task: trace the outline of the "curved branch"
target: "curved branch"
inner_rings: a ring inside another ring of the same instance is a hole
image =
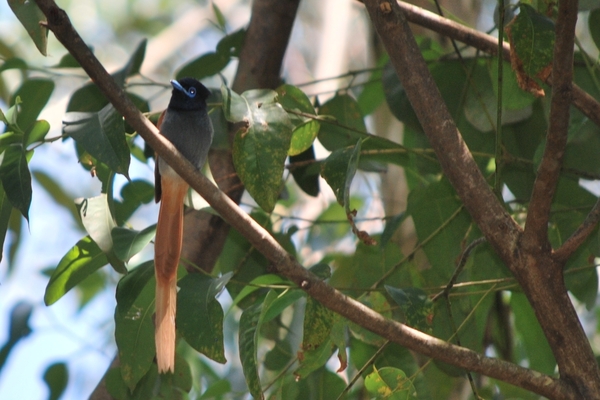
[[[274,264],[273,271],[291,280],[326,307],[380,335],[385,338],[423,354],[463,368],[505,381],[550,398],[576,399],[576,395],[568,385],[556,379],[501,360],[485,357],[471,350],[450,344],[394,321],[389,320],[353,299],[346,296],[322,281],[300,265],[295,259],[284,250],[274,238],[216,187],[178,152],[173,145],[161,136],[155,127],[140,112],[88,49],[71,25],[65,12],[57,7],[53,0],[35,0],[48,19],[48,27],[78,61],[103,93],[128,122],[192,187],[202,195],[221,216],[250,241],[255,248],[266,256]]]

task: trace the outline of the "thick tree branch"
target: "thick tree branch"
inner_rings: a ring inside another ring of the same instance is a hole
[[[460,134],[431,75],[401,10],[395,2],[367,0],[365,4],[375,27],[389,55],[390,59],[418,117],[424,131],[439,160],[445,174],[450,181],[469,212],[489,242],[510,267],[514,248],[522,230],[507,212],[493,193],[485,180]]]
[[[473,351],[450,344],[394,321],[389,320],[353,299],[349,298],[331,287],[305,269],[279,245],[275,239],[243,211],[184,158],[178,152],[136,108],[85,45],[70,23],[66,13],[57,7],[53,0],[35,0],[48,19],[48,27],[82,66],[103,93],[134,129],[197,191],[236,229],[248,239],[256,249],[265,255],[273,264],[273,271],[288,278],[325,306],[354,322],[364,326],[383,337],[421,353],[454,365],[514,384],[549,398],[576,399],[576,395],[569,386],[553,378],[504,361],[485,357]]]
[[[548,235],[548,223],[551,206],[560,176],[562,163],[567,142],[572,90],[573,62],[574,43],[578,1],[560,1],[556,26],[556,39],[554,48],[552,78],[553,82],[551,100],[550,118],[544,153],[541,163],[538,169],[528,210],[525,228],[522,242],[526,251],[530,249],[535,253],[540,249],[550,250]]]

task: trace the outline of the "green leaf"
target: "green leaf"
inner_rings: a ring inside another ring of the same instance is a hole
[[[28,65],[27,64],[23,59],[14,57],[12,58],[6,59],[0,67],[0,72],[11,69],[17,69],[24,70],[28,69]]]
[[[98,112],[110,103],[107,100],[97,86],[92,82],[75,91],[71,97],[67,106],[67,112]],[[143,39],[140,43],[128,61],[122,69],[111,75],[120,88],[124,86],[127,77],[138,74],[145,55],[147,40]]]
[[[290,147],[287,153],[291,156],[297,155],[309,149],[317,136],[320,128],[320,124],[316,119],[315,111],[309,99],[304,92],[294,86],[285,84],[276,89],[278,96],[278,101],[288,113],[291,122],[294,127]],[[313,119],[308,115],[315,115]],[[307,115],[299,115],[300,113]]]
[[[376,68],[378,68],[372,72],[366,84],[364,84],[361,92],[357,99],[357,102],[362,115],[366,116],[372,114],[385,100],[385,95],[382,80],[383,68],[389,61],[389,56],[386,53],[377,60]]]
[[[130,160],[130,155],[129,148],[126,142],[123,119],[110,103],[97,113],[91,112],[68,112],[65,116],[63,122],[63,133],[70,136],[86,151],[92,156],[105,164],[114,171],[128,177],[128,172]]]
[[[31,175],[28,166],[28,156],[32,156],[32,152],[27,152],[19,142],[8,146],[0,155],[0,179],[6,195],[12,206],[19,210],[25,219],[29,221],[29,216],[28,214],[32,198]]]
[[[342,95],[337,95],[320,107],[318,115],[334,117],[334,121],[322,120],[319,135],[319,140],[327,150],[332,151],[341,148],[355,145],[360,134],[366,132],[366,127],[358,104],[355,99],[346,94]]]
[[[192,377],[190,367],[187,361],[182,357],[176,354],[175,363],[175,374],[158,374],[158,370],[156,364],[152,364],[147,372],[140,380],[133,390],[132,390],[123,378],[123,367],[112,368],[107,372],[105,380],[108,393],[114,398],[120,400],[142,400],[153,399],[186,400],[190,398],[186,394],[192,389]]]
[[[38,142],[42,142],[50,129],[50,125],[47,121],[43,120],[38,120],[32,125],[31,129],[26,132],[24,142],[25,147],[27,147],[34,143]]]
[[[183,66],[183,68],[176,73],[176,80],[185,77],[193,77],[199,80],[211,76],[215,75],[224,69],[229,64],[230,60],[229,56],[221,53],[209,52]]]
[[[55,85],[52,80],[36,78],[26,80],[13,95],[11,105],[16,104],[17,96],[23,100],[18,115],[17,122],[20,128],[24,131],[28,131],[46,105],[54,89]]]
[[[4,244],[6,237],[6,235],[9,225],[10,218],[13,208],[2,186],[1,179],[0,182],[0,248],[4,249]],[[8,263],[8,271],[10,274],[12,263]],[[2,261],[3,256],[3,252],[0,252],[0,261]]]
[[[154,310],[155,282],[153,271],[153,262],[151,261],[143,264],[133,270],[119,281],[116,294],[117,304],[115,312],[115,337],[119,353],[122,379],[127,385],[132,392],[137,384],[148,371],[153,364],[153,360],[155,356],[154,331],[154,324],[152,318]]]
[[[375,396],[375,399],[405,400],[414,399],[418,399],[416,390],[410,379],[406,376],[405,372],[399,369],[390,367],[384,367],[379,370],[374,367],[374,371],[365,378],[365,386],[371,395]]]
[[[154,185],[147,181],[139,179],[135,179],[125,184],[122,188],[120,194],[123,201],[115,201],[115,217],[117,225],[122,226],[142,204],[148,204],[153,202],[155,193]]]
[[[543,96],[545,91],[534,81],[535,77],[543,80],[550,74],[552,65],[555,36],[555,28],[552,20],[541,14],[528,4],[520,4],[520,12],[506,28],[511,45],[511,64],[517,74],[519,83],[522,89],[532,93],[537,96]]]
[[[261,275],[251,280],[235,297],[232,302],[231,309],[234,307],[248,296],[254,292],[258,290],[263,286],[267,287],[273,285],[291,284],[290,282],[283,278],[278,275],[272,274],[264,274],[266,275]]]
[[[379,292],[370,292],[360,298],[361,303],[372,309],[373,311],[377,312],[386,318],[392,318],[392,312],[391,314],[392,307],[385,295]],[[365,342],[379,346],[383,345],[386,341],[382,337],[355,323],[350,322],[348,325],[353,336],[358,338]]]
[[[111,232],[112,240],[114,244],[114,251],[116,256],[121,260],[127,262],[132,257],[143,249],[151,241],[155,234],[156,230],[156,223],[140,231],[118,227],[114,227]]]
[[[50,392],[48,399],[51,400],[57,400],[61,397],[65,390],[68,382],[68,374],[67,365],[63,362],[58,362],[52,364],[48,367],[44,373],[43,378],[47,385]]]
[[[427,333],[431,333],[431,321],[433,320],[434,308],[433,302],[422,289],[411,287],[400,289],[385,285],[386,290],[392,298],[400,307],[405,316],[407,325]]]
[[[589,13],[588,22],[588,27],[590,34],[597,49],[600,49],[600,8],[596,8]]]
[[[114,249],[114,243],[112,239],[112,229],[116,226],[108,202],[108,196],[104,193],[100,194],[102,195],[87,199],[79,199],[77,204],[79,208],[81,219],[85,229],[92,239],[97,243],[101,250],[105,253],[110,264],[116,271],[123,274],[128,272],[124,264],[115,254]]]
[[[106,256],[90,236],[86,236],[75,244],[63,257],[60,261],[52,274],[45,291],[44,299],[45,305],[50,305],[56,302],[71,289],[100,268],[108,263]]]
[[[21,23],[25,28],[27,32],[42,55],[47,56],[47,45],[48,29],[39,22],[47,22],[45,16],[34,1],[18,0],[8,0],[9,5]]]
[[[314,148],[312,144],[307,150],[297,155],[290,156],[289,159],[291,166],[290,171],[295,181],[302,190],[309,195],[314,197],[318,196],[320,189],[319,179],[320,175],[320,164],[316,162]],[[309,161],[308,165],[296,166],[295,163],[303,163]]]
[[[10,323],[8,331],[8,337],[7,341],[0,350],[0,372],[5,364],[7,359],[15,345],[22,339],[28,336],[32,331],[29,325],[29,321],[34,307],[30,304],[22,301],[16,304],[12,309],[10,315]]]
[[[543,332],[527,299],[524,294],[520,293],[512,292],[510,302],[515,320],[515,327],[519,337],[522,342],[522,347],[527,355],[529,367],[534,370],[547,374],[552,374],[555,372],[556,364],[552,351],[546,340]]]
[[[206,400],[219,399],[223,396],[231,392],[231,382],[227,379],[219,379],[210,385],[202,395],[197,400]]]
[[[390,218],[386,220],[384,231],[382,233],[380,241],[380,247],[385,247],[389,241],[390,241],[397,230],[404,221],[407,215],[403,212]]]
[[[211,2],[212,9],[218,24],[221,29],[225,29],[226,27],[226,20],[223,14],[218,6],[213,2]]]
[[[250,194],[262,209],[268,212],[272,212],[282,187],[282,177],[284,169],[284,164],[289,147],[292,133],[292,126],[288,116],[279,103],[275,102],[276,92],[269,90],[251,90],[243,93],[241,97],[245,103],[244,118],[236,121],[228,119],[232,122],[244,121],[248,123],[247,128],[236,133],[233,145],[233,162],[239,177]],[[240,102],[235,109],[236,114],[241,111],[244,103]],[[233,110],[229,108],[229,116],[234,117]],[[224,92],[224,102],[228,103],[225,97],[228,93]]]
[[[242,314],[240,318],[239,329],[239,351],[244,375],[251,395],[256,399],[265,399],[263,394],[258,373],[258,361],[257,354],[259,334],[265,312],[277,296],[277,292],[271,289],[262,303],[257,303],[247,308]]]
[[[177,301],[179,305],[176,316],[176,325],[178,331],[190,346],[215,361],[222,363],[226,362],[224,351],[223,326],[223,311],[220,303],[214,298],[231,277],[233,273],[227,273],[223,277],[215,279],[201,274],[188,274],[177,283],[180,289],[177,295]]]
[[[322,345],[329,337],[333,324],[335,313],[324,306],[316,300],[309,296],[307,299],[304,318],[304,333],[302,345],[303,351],[310,351]]]
[[[217,53],[234,57],[239,57],[242,48],[244,43],[246,33],[246,29],[242,28],[222,38],[219,42],[216,47]]]
[[[323,177],[332,189],[339,204],[343,206],[348,213],[350,205],[350,187],[356,171],[360,157],[361,141],[358,141],[353,148],[339,149],[331,153],[322,166],[321,173]]]
[[[447,180],[444,179],[438,182],[431,183],[426,188],[417,188],[410,192],[408,199],[407,213],[412,216],[419,241],[424,241],[433,235],[423,247],[432,268],[424,272],[431,285],[446,285],[455,270],[455,261],[461,252],[463,240],[471,223],[469,215],[464,209],[458,212],[462,205],[455,192]]]

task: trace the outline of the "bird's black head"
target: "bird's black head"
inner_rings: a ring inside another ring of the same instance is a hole
[[[188,77],[177,80],[171,80],[171,84],[173,87],[172,96],[169,104],[169,108],[186,111],[200,110],[206,108],[206,100],[209,96],[210,92],[204,85],[194,78],[186,78]]]

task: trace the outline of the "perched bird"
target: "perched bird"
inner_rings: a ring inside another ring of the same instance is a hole
[[[183,216],[183,202],[188,190],[188,184],[163,160],[157,156],[155,168],[155,202],[161,201],[156,232],[155,245],[156,301],[155,337],[156,354],[159,373],[174,372],[175,358],[175,321],[177,286],[177,272],[182,246]],[[170,81],[173,87],[172,94],[168,107],[161,115],[157,125],[162,135],[172,143],[185,158],[198,168],[202,167],[206,160],[213,136],[213,128],[207,112],[206,100],[210,94],[209,90],[193,77]]]

